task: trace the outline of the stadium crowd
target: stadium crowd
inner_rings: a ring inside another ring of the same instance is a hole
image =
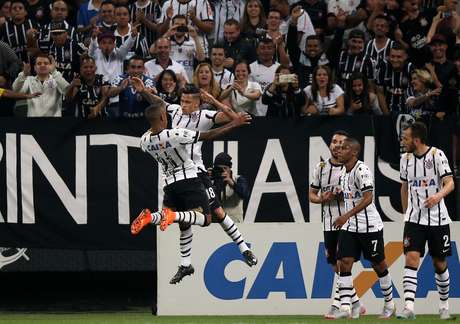
[[[141,78],[149,90],[171,104],[180,103],[181,90],[188,82],[197,85],[203,92],[203,104],[212,109],[218,101],[238,112],[245,111],[255,116],[294,118],[312,115],[353,115],[357,114],[390,115],[395,120],[401,115],[427,123],[438,146],[447,139],[452,146],[454,166],[460,165],[458,135],[460,127],[458,123],[460,60],[460,22],[457,0],[264,0],[93,0],[87,1],[39,0],[0,0],[0,116],[72,116],[82,118],[141,118],[148,103],[131,85],[130,77]],[[218,100],[210,100],[208,94]]]

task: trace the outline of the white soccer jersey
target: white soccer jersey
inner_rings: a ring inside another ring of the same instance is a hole
[[[343,165],[339,165],[333,164],[329,159],[326,161],[322,161],[316,165],[313,174],[313,180],[309,187],[320,190],[323,194],[328,191],[336,192],[340,191],[340,180],[344,167]],[[321,205],[323,228],[324,231],[328,231],[339,230],[332,225],[337,217],[341,216],[344,210],[344,205],[341,199],[338,198],[327,203]]]
[[[183,15],[187,16],[189,10],[195,7],[196,16],[199,20],[204,21],[214,21],[214,16],[212,8],[208,1],[209,0],[191,0],[186,3],[181,3],[177,0],[168,0],[164,2],[162,8],[162,12],[161,16],[160,21],[164,22],[167,16],[166,13],[168,8],[172,5],[173,11],[173,17],[177,15]],[[208,42],[206,34],[202,32],[195,26],[199,35],[201,36],[203,48],[205,52],[205,56],[208,57]]]
[[[215,19],[214,38],[214,42],[221,42],[224,40],[223,31],[225,22],[230,19],[234,19],[240,22],[244,12],[245,0],[220,0],[215,3]]]
[[[226,89],[228,85],[232,84],[234,80],[234,74],[230,71],[224,68],[221,72],[216,72],[214,69],[213,72],[214,76],[215,80],[216,80],[221,88],[222,89]]]
[[[347,212],[354,208],[363,198],[364,191],[374,191],[374,183],[372,175],[368,167],[363,162],[358,160],[353,168],[348,173],[344,168],[340,181],[342,188],[345,204],[345,211]],[[383,229],[383,223],[373,201],[371,204],[361,211],[350,218],[348,220],[342,227],[342,229],[352,232],[364,233],[371,232],[376,232]]]
[[[152,59],[152,60],[146,62],[144,65],[146,71],[145,74],[151,78],[155,80],[164,69],[163,68],[160,64],[158,64],[156,59]],[[177,74],[175,75],[180,74],[185,78],[188,84],[189,80],[186,72],[183,66],[177,62],[173,60],[170,59],[169,65],[168,65],[166,69],[172,70],[172,71]]]
[[[248,80],[259,83],[262,88],[262,94],[268,86],[273,82],[276,70],[280,64],[277,62],[273,63],[270,67],[268,67],[256,61],[252,63],[251,62],[250,67],[251,73]],[[262,95],[257,101],[257,116],[265,116],[267,112],[268,106],[263,104],[262,103]]]
[[[215,119],[218,111],[206,110],[199,110],[195,111],[190,114],[184,114],[180,105],[169,105],[166,109],[172,120],[172,128],[182,128],[197,131],[207,131],[214,127],[215,123]],[[197,142],[187,146],[188,155],[197,167],[199,172],[207,172],[203,162],[201,149],[202,145],[202,142]]]
[[[166,185],[182,180],[192,178],[196,178],[198,171],[197,167],[193,162],[187,148],[187,144],[197,143],[199,137],[199,133],[191,130],[175,128],[177,129],[165,129],[159,133],[155,134],[149,130],[142,136],[140,145],[141,150],[152,155],[161,167]]]
[[[443,151],[434,147],[430,147],[424,155],[418,156],[412,153],[406,153],[401,157],[400,164],[400,176],[402,181],[407,181],[408,185],[408,206],[405,215],[405,221],[430,226],[439,226],[451,223],[451,221],[443,199],[436,205],[431,208],[425,208],[424,203],[427,198],[435,194],[441,190],[443,178],[452,174],[448,161]]]
[[[196,56],[196,44],[194,40],[188,37],[187,36],[182,43],[178,43],[173,37],[171,40],[171,52],[170,56],[172,60],[176,61],[178,64],[182,65],[186,72],[188,80],[192,80],[194,70],[193,67],[194,59]]]

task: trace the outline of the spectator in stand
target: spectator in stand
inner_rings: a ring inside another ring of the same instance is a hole
[[[261,34],[258,34],[258,29],[260,30],[259,33],[264,33],[266,26],[266,18],[263,6],[260,0],[248,0],[245,6],[243,16],[241,23],[241,32],[243,37],[255,46],[257,38]]]
[[[243,16],[245,4],[245,0],[233,0],[229,1],[225,0],[219,0],[215,2],[215,18],[214,39],[214,43],[223,42],[224,38],[224,23],[230,19],[233,19],[239,22],[241,21]]]
[[[428,44],[427,36],[432,22],[433,16],[431,13],[425,11],[421,11],[419,0],[403,0],[403,8],[405,15],[395,33],[395,40],[403,45],[407,49],[409,57],[416,67],[423,67],[425,63],[429,61],[429,50],[426,45]]]
[[[250,68],[247,62],[243,61],[235,64],[235,79],[232,85],[222,92],[221,99],[229,98],[230,103],[233,109],[237,112],[246,112],[253,115],[257,115],[258,113],[256,106],[256,102],[262,95],[262,89],[259,83],[255,82],[249,81],[249,75],[251,72]]]
[[[145,38],[147,43],[149,47],[155,42],[157,36],[158,24],[161,14],[161,9],[159,1],[144,0],[137,0],[132,4],[130,8],[130,12],[131,22],[135,25],[140,24],[140,34]]]
[[[448,59],[452,59],[455,51],[456,37],[456,31],[460,25],[460,17],[458,14],[456,9],[457,5],[457,0],[445,0],[444,5],[439,7],[437,15],[434,18],[427,36],[427,42],[430,43],[432,38],[435,34],[442,34],[446,39],[448,45],[448,49],[447,54]]]
[[[26,11],[30,14],[30,18],[40,26],[42,26],[50,22],[50,1],[48,0],[27,0],[25,3],[26,7]]]
[[[401,113],[405,113],[406,101],[406,90],[410,83],[412,71],[416,68],[412,63],[407,61],[407,54],[405,48],[396,42],[390,51],[389,57],[388,61],[382,61],[378,68],[377,85],[377,95],[379,99],[379,104],[384,114],[388,114],[390,113],[395,116]]]
[[[101,115],[108,101],[108,89],[110,85],[108,82],[104,81],[104,76],[100,74],[96,74],[97,67],[94,59],[88,55],[83,55],[80,59],[80,75],[74,78],[71,83],[67,93],[67,97],[74,106],[74,116],[79,118],[92,119]]]
[[[164,37],[169,38],[171,42],[171,59],[183,66],[187,74],[187,78],[190,80],[192,78],[194,70],[194,65],[195,61],[202,62],[205,58],[204,50],[202,47],[202,43],[199,41],[197,32],[195,28],[191,26],[187,26],[187,20],[186,16],[178,15],[172,19],[172,24],[173,24]]]
[[[280,65],[275,72],[275,76],[273,81],[266,89],[262,97],[262,103],[268,106],[266,117],[273,117],[296,118],[300,117],[302,108],[305,104],[305,97],[299,86],[298,76],[292,72],[290,68],[286,66]]]
[[[108,32],[100,33],[97,27],[93,32],[89,49],[89,55],[95,59],[97,68],[97,74],[101,74],[104,75],[106,81],[111,82],[116,78],[123,73],[123,63],[129,51],[133,46],[138,35],[137,29],[133,27],[131,33],[126,42],[121,45],[120,48],[116,48],[115,43],[115,37],[112,33]]]
[[[156,80],[159,74],[165,69],[169,69],[175,72],[179,81],[181,87],[190,82],[186,72],[183,66],[177,62],[171,59],[171,43],[169,39],[165,38],[159,38],[155,43],[152,54],[156,54],[156,58],[149,61],[145,63],[146,75],[155,80]]]
[[[160,20],[162,23],[159,29],[160,34],[162,35],[169,29],[171,20],[175,15],[185,15],[192,26],[196,28],[199,35],[201,44],[205,52],[205,56],[209,58],[208,51],[209,45],[208,36],[214,29],[214,16],[212,8],[208,1],[209,0],[170,0],[163,3],[161,16]]]
[[[382,111],[379,105],[377,96],[375,93],[369,92],[368,80],[362,73],[358,72],[354,72],[351,76],[349,80],[349,84],[347,88],[350,89],[348,93],[346,93],[345,98],[345,106],[347,109],[347,114],[350,115],[365,114],[382,115]]]
[[[0,75],[8,74],[11,78],[15,78],[21,70],[22,62],[8,44],[0,40]]]
[[[195,70],[192,81],[194,85],[198,87],[201,90],[203,90],[210,94],[215,98],[219,98],[221,93],[221,89],[219,85],[215,79],[213,74],[211,65],[208,63],[200,63]]]
[[[324,34],[327,29],[328,25],[327,16],[328,18],[328,11],[326,2],[323,0],[302,0],[293,5],[293,7],[300,6],[304,9],[310,19],[315,29],[315,33],[320,35]]]
[[[455,174],[460,177],[460,115],[459,117],[460,111],[460,86],[457,89],[457,121],[455,127],[453,142],[453,148],[454,164]],[[457,74],[457,85],[460,85],[460,49],[457,49],[454,55],[454,62],[456,66]]]
[[[372,30],[375,38],[370,39],[365,47],[365,51],[366,55],[370,57],[374,62],[377,67],[381,61],[388,59],[389,53],[391,48],[393,47],[394,41],[388,37],[389,29],[389,22],[387,16],[379,15],[373,21]]]
[[[34,68],[37,76],[31,76],[31,65],[25,62],[23,71],[17,77],[13,84],[13,90],[25,94],[31,94],[42,93],[39,97],[32,98],[27,100],[27,117],[58,117],[62,116],[62,97],[66,94],[69,84],[55,68],[54,61],[48,56],[43,54],[36,57]]]
[[[79,36],[75,28],[66,21],[68,17],[68,6],[66,2],[61,0],[56,0],[58,1],[53,2],[51,8],[51,22],[45,25],[41,26],[38,36],[38,47],[41,52],[48,52],[50,46],[52,41],[51,36],[51,25],[57,23],[64,23],[67,33],[72,40],[79,42],[80,40]]]
[[[425,66],[430,71],[436,85],[443,87],[437,101],[437,107],[435,116],[432,120],[430,132],[433,136],[432,144],[442,149],[448,156],[453,157],[452,146],[453,137],[456,120],[456,111],[458,103],[458,97],[457,70],[455,65],[452,61],[448,60],[446,55],[448,48],[447,42],[444,36],[440,34],[434,34],[429,45],[432,55],[432,59],[430,63]],[[447,137],[446,134],[453,134]],[[454,160],[454,157],[449,160]]]
[[[431,75],[427,70],[421,69],[416,69],[412,72],[411,79],[411,87],[407,89],[407,97],[406,104],[408,113],[414,117],[417,121],[422,120],[427,125],[429,125],[431,117],[436,113],[436,106],[435,102],[441,92],[441,88],[434,89],[434,81]]]
[[[122,44],[126,43],[126,42],[131,34],[132,28],[131,24],[129,22],[129,12],[128,7],[124,6],[116,6],[115,11],[116,29],[114,33],[117,48],[120,48]],[[137,55],[146,58],[150,55],[149,52],[149,47],[147,42],[144,36],[140,32],[135,40],[134,44],[129,50],[126,59],[128,59],[134,55]]]
[[[346,90],[347,83],[350,77],[353,72],[360,72],[364,74],[369,81],[370,91],[374,91],[375,86],[374,82],[375,76],[374,65],[370,57],[366,55],[364,50],[365,40],[365,35],[360,29],[354,29],[349,34],[347,45],[348,43],[347,49],[341,52],[335,65],[336,66],[337,84]]]
[[[211,52],[211,64],[214,76],[219,85],[221,89],[225,89],[229,85],[233,83],[234,77],[233,73],[224,67],[224,63],[226,58],[225,56],[225,52],[223,44],[217,43],[212,46]]]
[[[229,69],[233,70],[235,62],[242,60],[249,62],[253,62],[256,58],[255,53],[255,48],[252,44],[242,37],[241,32],[239,21],[232,19],[225,21],[224,28],[224,41],[225,57],[224,66]]]
[[[272,40],[267,38],[262,38],[257,47],[257,60],[250,64],[251,73],[250,76],[251,81],[259,83],[262,89],[262,94],[269,84],[273,81],[275,74],[276,69],[281,65],[278,62],[274,61],[275,45]],[[257,116],[265,116],[267,111],[267,106],[263,104],[260,99],[257,103]]]
[[[134,77],[141,79],[145,85],[145,89],[153,94],[154,90],[154,81],[150,78],[144,75],[145,68],[144,67],[144,61],[142,57],[134,56],[130,58],[127,71],[127,74],[121,75],[112,82],[112,85],[109,90],[109,97],[119,96],[119,115],[114,117],[129,118],[139,118],[144,116],[144,110],[149,106],[149,102],[139,93],[136,90],[131,84],[130,79]]]
[[[167,69],[162,71],[159,75],[156,88],[158,96],[162,99],[169,104],[176,104],[180,105],[180,87],[176,74],[171,70]]]
[[[80,68],[79,65],[79,57],[88,50],[85,48],[76,41],[70,38],[68,31],[64,22],[58,22],[50,24],[50,32],[52,41],[49,45],[43,52],[50,55],[54,58],[55,66],[56,68],[68,82],[72,82],[74,75],[78,73]],[[28,44],[34,45],[29,47],[29,53],[33,54],[34,56],[41,52],[38,47],[38,43],[36,41]]]
[[[306,95],[306,104],[303,109],[303,113],[308,116],[311,115],[328,115],[333,116],[342,115],[345,113],[344,102],[344,93],[341,87],[333,82],[333,76],[329,67],[325,66],[318,66],[315,70],[312,84],[303,89]]]
[[[100,10],[100,19],[97,23],[96,26],[100,28],[102,32],[115,32],[117,26],[115,18],[115,7],[112,1],[108,0],[104,0],[101,5]]]
[[[20,93],[9,90],[10,88],[10,78],[8,74],[0,74],[0,117],[10,117],[14,116],[14,111],[15,103],[17,99],[29,99],[37,97],[41,95],[39,92],[35,93]]]
[[[290,60],[288,55],[286,51],[286,46],[287,34],[282,34],[280,30],[281,18],[281,14],[278,10],[270,9],[267,19],[267,30],[263,37],[272,39],[276,47],[275,52],[275,60],[283,65],[290,66]]]
[[[85,34],[89,33],[93,30],[97,23],[100,17],[100,10],[103,0],[90,0],[79,5],[79,9],[77,15],[77,22],[78,32]]]
[[[30,30],[37,31],[38,27],[36,23],[27,18],[27,12],[24,3],[20,0],[13,0],[11,3],[11,19],[1,26],[0,31],[0,40],[8,44],[18,57],[24,62],[29,62],[29,57],[27,51],[27,32]]]
[[[305,51],[301,52],[299,60],[293,62],[296,73],[300,78],[299,82],[301,87],[305,88],[306,86],[311,84],[313,77],[313,72],[317,66],[322,65],[329,65],[329,61],[326,54],[323,50],[323,44],[320,36],[316,35],[311,35],[307,37]],[[332,45],[330,48],[336,50]]]
[[[5,23],[11,18],[11,1],[2,1],[4,2],[0,2],[0,28]]]

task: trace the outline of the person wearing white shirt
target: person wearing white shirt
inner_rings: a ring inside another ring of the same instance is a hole
[[[241,21],[244,12],[245,0],[220,0],[215,3],[215,17],[214,38],[214,42],[222,42],[224,39],[224,25],[226,21],[230,19],[234,19],[239,22]]]
[[[211,50],[211,61],[212,69],[214,76],[215,80],[218,82],[221,89],[226,89],[228,85],[232,84],[234,80],[234,76],[232,72],[224,68],[225,54],[225,50],[222,44],[214,44]]]
[[[268,85],[273,81],[275,74],[276,70],[280,64],[274,61],[275,45],[271,39],[265,38],[259,41],[257,48],[257,60],[249,65],[251,71],[249,79],[260,84],[263,93]],[[263,102],[259,99],[257,103],[257,116],[266,116],[268,106],[261,103]]]
[[[156,58],[149,61],[145,63],[146,75],[155,80],[163,70],[169,69],[176,73],[178,80],[181,85],[184,85],[189,82],[186,71],[182,65],[175,61],[171,59],[170,55],[171,53],[171,43],[169,39],[165,38],[159,38],[155,43],[153,50],[156,54]]]
[[[262,96],[262,89],[259,83],[249,81],[248,78],[251,71],[250,66],[245,62],[243,61],[236,64],[235,69],[235,80],[232,85],[222,92],[220,99],[224,99],[228,97],[231,105],[234,110],[238,112],[246,112],[257,117],[258,113],[256,103],[258,99]]]
[[[37,76],[30,76],[30,64],[24,64],[24,69],[17,77],[13,84],[13,90],[20,93],[31,94],[41,93],[41,95],[27,100],[27,117],[58,117],[62,116],[62,99],[68,88],[69,84],[62,76],[60,72],[56,71],[54,60],[43,54],[37,56],[34,68]]]
[[[344,102],[344,91],[337,85],[332,82],[332,76],[330,68],[327,66],[317,66],[313,73],[313,77],[312,84],[306,87],[304,91],[308,101],[304,107],[304,114],[309,115],[319,114],[322,115],[342,115],[345,113]]]
[[[97,74],[101,74],[105,76],[106,81],[112,82],[117,77],[123,73],[123,63],[126,58],[129,51],[134,44],[138,34],[137,28],[132,27],[130,36],[118,49],[116,46],[114,33],[108,32],[99,33],[98,29],[94,32],[93,32],[89,48],[89,55],[94,58],[97,66]]]

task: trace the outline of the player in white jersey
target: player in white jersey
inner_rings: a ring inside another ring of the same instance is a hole
[[[167,111],[171,117],[171,122],[172,128],[184,128],[195,131],[208,131],[217,124],[225,124],[239,118],[239,115],[235,113],[228,107],[219,102],[209,94],[202,90],[200,91],[194,84],[188,84],[182,92],[181,101],[181,106],[177,105],[168,105]],[[204,186],[208,196],[211,212],[218,220],[222,228],[226,233],[237,245],[244,258],[246,263],[250,266],[257,265],[257,259],[244,240],[242,235],[233,221],[225,212],[222,207],[218,198],[215,194],[212,182],[209,178],[201,157],[201,143],[193,143],[187,146],[189,155],[194,162],[198,169],[198,176]],[[181,226],[180,246],[181,256],[181,264],[177,272],[170,281],[171,284],[175,284],[181,281],[184,276],[188,275],[189,269],[193,269],[191,262],[191,251],[193,235],[189,225]],[[200,109],[200,92],[202,100],[212,104],[221,110],[215,111]],[[156,98],[148,92],[143,92],[143,86],[141,82],[135,82],[136,90],[145,94],[147,100]]]
[[[165,179],[163,211],[152,213],[148,209],[144,209],[131,225],[131,234],[136,235],[146,226],[150,224],[160,225],[160,229],[164,231],[169,225],[175,222],[180,224],[208,226],[211,220],[207,195],[203,184],[197,176],[198,168],[189,155],[187,144],[196,143],[201,140],[211,140],[227,133],[233,129],[250,123],[251,117],[246,114],[241,114],[230,122],[221,127],[204,132],[189,130],[181,128],[171,129],[166,128],[168,121],[165,106],[165,102],[158,98],[152,98],[150,106],[145,110],[145,115],[151,127],[141,138],[141,149],[152,156],[161,167]],[[194,268],[190,265],[187,270],[185,275],[190,275],[194,273]],[[140,79],[133,78],[135,83],[141,82]]]
[[[450,319],[448,300],[450,280],[446,257],[451,255],[450,232],[449,225],[451,221],[444,202],[444,197],[454,190],[454,179],[447,158],[441,150],[427,145],[427,127],[422,123],[416,122],[403,129],[402,143],[407,153],[402,155],[400,165],[400,176],[402,181],[401,192],[401,200],[403,209],[405,213],[404,240],[405,265],[403,282],[405,307],[402,313],[397,316],[406,319],[411,319],[415,318],[414,306],[415,294],[417,287],[417,272],[421,257],[424,255],[426,242],[433,261],[435,272],[435,279],[440,299],[439,310],[441,319]]]
[[[345,213],[334,221],[334,225],[341,228],[338,245],[337,257],[340,261],[340,270],[339,287],[341,303],[341,311],[335,318],[351,318],[350,295],[353,288],[352,269],[354,262],[359,260],[362,253],[364,258],[370,261],[374,270],[378,276],[381,289],[385,302],[380,318],[387,319],[394,315],[396,309],[393,301],[392,290],[392,283],[385,259],[383,233],[383,223],[373,201],[374,184],[372,175],[369,169],[363,162],[358,160],[360,152],[360,143],[355,139],[346,137],[338,153],[339,161],[345,166],[340,181],[345,203]]]
[[[317,164],[313,172],[313,179],[310,185],[309,194],[309,199],[311,203],[321,204],[321,210],[323,226],[324,240],[327,261],[332,267],[337,276],[339,272],[337,261],[337,246],[339,233],[339,229],[333,226],[333,223],[337,217],[341,216],[344,211],[343,199],[341,198],[340,179],[344,167],[338,160],[337,154],[339,149],[343,142],[343,140],[349,136],[345,131],[336,131],[332,137],[329,147],[331,158]],[[324,317],[328,319],[334,319],[341,307],[340,300],[338,279],[333,302],[329,311]],[[359,317],[360,314],[364,314],[365,310],[361,305],[355,290],[351,291],[352,313],[352,317]]]

